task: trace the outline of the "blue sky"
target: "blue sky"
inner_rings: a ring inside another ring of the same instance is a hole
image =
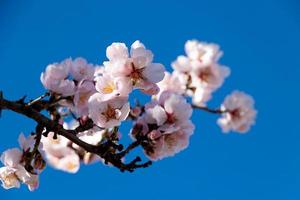
[[[298,0],[206,1],[198,1],[194,0],[176,1],[141,0],[133,1],[116,0],[112,1],[61,1],[57,0],[45,1],[18,1],[0,0],[0,88],[7,98],[15,99],[25,94],[33,98],[43,93],[43,88],[39,81],[40,74],[48,63],[59,61],[67,57],[83,56],[93,63],[101,63],[105,58],[105,47],[116,40],[129,44],[138,39],[145,43],[155,54],[155,61],[161,62],[167,67],[178,55],[183,53],[184,42],[188,39],[196,39],[219,43],[225,54],[220,62],[231,67],[232,73],[221,89],[214,94],[214,98],[210,103],[211,107],[218,106],[226,94],[235,89],[246,91],[254,96],[258,113],[257,123],[247,135],[230,134],[224,136],[215,124],[216,117],[199,111],[194,113],[193,120],[197,127],[189,148],[176,156],[156,163],[149,168],[131,173],[121,173],[115,169],[98,164],[84,167],[75,176],[48,168],[42,173],[40,189],[33,193],[28,192],[26,186],[19,190],[4,191],[0,188],[0,199],[48,199],[66,197],[74,200],[83,198],[112,199],[198,199],[213,200],[226,199],[230,200],[277,199],[292,200],[300,199],[300,169],[299,84],[300,6]],[[34,128],[34,122],[12,113],[4,112],[0,122],[0,130],[1,134],[0,151],[17,145],[17,138],[20,131],[28,133]],[[129,126],[123,128],[125,134]]]

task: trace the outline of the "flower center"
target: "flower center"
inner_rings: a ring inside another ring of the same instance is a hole
[[[79,99],[79,103],[81,104],[85,104],[87,101],[89,96],[89,92],[84,92],[86,93],[81,93]]]
[[[17,181],[17,178],[15,174],[13,173],[10,174],[5,177],[4,177],[3,181],[5,186],[9,187],[13,186],[15,181]]]
[[[177,120],[173,113],[169,114],[170,113],[166,113],[167,115],[167,122],[171,124],[175,123]]]
[[[72,162],[68,162],[66,167],[67,167],[68,170],[74,170],[76,168],[76,164],[75,164]]]
[[[109,94],[113,92],[116,88],[116,86],[114,82],[109,82],[102,88],[102,92],[105,94]]]
[[[81,75],[85,75],[86,71],[85,68],[81,68],[79,71],[79,72]]]
[[[233,121],[236,120],[240,119],[241,117],[241,110],[237,108],[238,109],[233,109],[235,110],[230,111],[230,115],[231,115]]]
[[[140,80],[141,79],[143,79],[143,74],[142,76],[143,69],[136,69],[136,67],[135,67],[133,62],[131,62],[132,71],[130,75],[129,75],[132,80],[134,83],[134,84]]]
[[[199,72],[198,77],[203,81],[208,83],[212,77],[213,75],[213,74],[209,67],[207,67],[205,68]]]
[[[116,114],[116,110],[108,104],[106,111],[101,114],[104,115],[106,119],[106,121],[109,121],[111,119],[115,119],[117,118]]]

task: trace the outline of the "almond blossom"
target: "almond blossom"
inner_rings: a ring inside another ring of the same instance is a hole
[[[243,92],[238,91],[234,91],[229,95],[225,98],[224,102],[221,106],[222,110],[226,111],[218,121],[219,126],[221,127],[224,133],[226,133],[230,131],[235,131],[240,133],[244,133],[248,131],[250,128],[255,122],[255,120],[257,112],[254,108],[254,101],[252,97],[248,95]]]
[[[98,145],[103,139],[104,138],[107,131],[99,128],[97,127],[93,127],[92,129],[82,132],[78,133],[78,135],[77,135],[79,139],[89,144],[94,145]],[[102,161],[102,159],[98,156],[89,152],[87,152],[81,147],[74,143],[73,142],[72,147],[77,150],[78,153],[82,156],[82,160],[84,164],[88,164],[93,163],[97,161]]]
[[[101,76],[99,76],[94,80],[96,80],[96,84],[95,86],[97,91],[104,96],[101,98],[105,99],[109,99],[114,97],[121,96],[127,97],[132,90],[132,86],[130,82],[124,77],[114,77],[111,75],[107,73],[105,73]]]
[[[219,46],[216,44],[212,43],[200,42],[196,40],[188,40],[185,44],[185,51],[189,59],[193,61],[194,62],[198,62],[200,65],[205,66],[209,65],[218,61],[218,60],[222,55],[223,54],[220,50]]]
[[[153,102],[150,104],[146,104],[145,109],[146,107],[145,119],[148,124],[156,124],[160,127],[157,129],[166,133],[171,132],[178,130],[182,128],[182,124],[184,124],[188,121],[192,114],[192,110],[191,105],[187,103],[185,99],[181,96],[170,92],[164,92],[159,98],[157,103]]]
[[[53,132],[49,132],[48,137],[42,137],[41,143],[43,144],[43,151],[45,152],[45,156],[48,164],[49,164],[53,167],[60,170],[71,173],[75,173],[79,170],[80,164],[80,159],[79,157],[73,149],[69,147],[70,141],[64,137],[60,136],[57,136],[57,140],[53,138]]]
[[[147,135],[152,140],[149,144],[144,146],[145,152],[151,160],[157,160],[161,159],[165,157],[172,156],[184,149],[188,144],[189,138],[192,134],[194,130],[194,126],[189,119],[192,113],[192,108],[186,101],[183,97],[177,94],[169,92],[163,92],[157,101],[155,100],[144,106],[146,110],[144,115],[137,121],[135,128],[142,127],[141,132],[137,132],[134,128],[131,134],[133,138],[137,138],[139,134]]]
[[[92,119],[94,123],[103,128],[111,128],[115,126],[119,126],[127,117],[130,111],[130,108],[127,97],[117,97],[110,99],[107,100],[102,98],[104,97],[99,93],[96,93],[90,97],[89,100],[89,115],[91,119]]]
[[[0,179],[2,183],[2,187],[5,189],[18,188],[20,187],[20,182],[15,172],[18,170],[16,168],[8,167],[1,167],[0,170]]]
[[[75,173],[79,170],[81,163],[88,164],[99,161],[123,171],[131,172],[138,168],[148,167],[152,161],[156,161],[173,156],[188,147],[190,139],[194,132],[195,126],[191,120],[193,109],[203,110],[207,112],[221,115],[217,122],[223,132],[235,131],[241,133],[246,133],[255,122],[257,112],[254,107],[254,101],[251,96],[239,91],[235,91],[226,97],[220,108],[212,109],[206,106],[215,91],[220,88],[230,73],[229,68],[219,63],[222,53],[218,45],[194,40],[186,41],[184,49],[186,55],[179,55],[171,65],[174,71],[166,72],[162,64],[153,62],[153,53],[137,40],[131,46],[129,50],[124,43],[112,43],[106,50],[107,61],[103,62],[103,66],[90,64],[86,59],[79,57],[74,59],[68,58],[61,62],[48,65],[40,77],[42,84],[48,91],[43,95],[28,102],[25,97],[15,101],[6,100],[0,90],[0,110],[11,110],[38,122],[34,133],[27,137],[21,133],[18,139],[20,148],[12,148],[3,152],[0,159],[4,166],[0,168],[0,180],[4,189],[18,188],[24,183],[31,192],[39,186],[39,175],[45,167],[45,161],[54,168],[69,173]],[[124,121],[131,120],[133,125],[130,131],[132,141],[129,145],[123,146],[120,130]],[[141,104],[145,99],[135,98],[135,105],[130,105],[131,100],[131,94],[136,88],[144,93],[151,96],[150,101]],[[145,162],[138,156],[131,160],[127,160],[128,153],[139,146],[143,147],[143,152],[149,160]]]
[[[29,150],[32,146],[31,147],[32,141],[32,136],[25,138],[25,136],[21,133],[19,137],[20,146],[22,149],[22,151],[18,148],[9,149],[2,153],[1,157],[1,161],[4,165],[5,166],[0,168],[0,179],[2,183],[3,188],[8,189],[15,188],[19,188],[21,183],[26,184],[31,192],[32,191],[34,190],[38,187],[39,183],[38,175],[27,171],[25,168],[24,164],[23,157],[24,152]]]
[[[174,71],[172,74],[168,72],[165,72],[165,74],[164,79],[157,84],[159,88],[159,94],[156,95],[159,96],[162,92],[166,91],[170,91],[181,95],[185,94],[186,90],[187,81],[187,77],[185,74]]]
[[[77,115],[81,116],[85,115],[86,117],[88,114],[88,101],[89,97],[95,93],[96,91],[94,83],[88,80],[84,80],[79,83],[74,96],[74,100],[75,113],[77,113]]]
[[[212,65],[204,66],[195,66],[195,67],[191,73],[191,86],[196,88],[199,87],[205,87],[211,90],[214,90],[218,88],[223,84],[224,80],[230,73],[229,68],[216,64],[210,64]]]
[[[103,63],[105,67],[105,71],[111,74],[112,76],[117,77],[119,76],[124,77],[131,83],[132,87],[141,89],[145,91],[154,91],[159,92],[155,89],[156,85],[155,84],[162,80],[164,76],[164,66],[159,63],[152,63],[153,59],[153,55],[151,51],[146,49],[144,45],[140,41],[136,41],[131,45],[130,54],[124,43],[114,43],[107,48],[106,52],[107,58],[110,60]]]
[[[93,80],[94,76],[95,69],[93,65],[88,63],[84,58],[80,57],[77,58],[73,60],[68,59],[66,64],[70,66],[70,73],[73,78],[77,81],[88,80]]]
[[[178,56],[176,60],[172,64],[173,69],[182,76],[186,76],[187,81],[183,83],[186,88],[186,95],[191,96],[194,104],[200,106],[205,105],[207,101],[211,99],[212,93],[217,89],[223,84],[225,78],[229,76],[230,72],[229,68],[219,64],[218,61],[222,54],[220,50],[218,45],[202,42],[195,40],[188,40],[185,45],[185,51],[188,56]]]
[[[70,70],[70,66],[68,63],[72,61],[70,59],[66,59],[60,63],[56,63],[48,65],[45,72],[41,74],[41,78],[40,76],[41,81],[45,88],[51,91],[56,93],[61,94],[64,96],[70,96],[74,94],[75,92],[75,84],[72,80],[66,79],[69,75]]]

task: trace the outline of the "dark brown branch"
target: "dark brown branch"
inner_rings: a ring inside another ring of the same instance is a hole
[[[108,141],[98,146],[89,144],[81,140],[76,136],[78,132],[77,131],[85,130],[86,129],[68,130],[64,129],[62,125],[55,121],[48,118],[32,107],[27,105],[23,102],[18,102],[6,100],[2,97],[0,100],[0,110],[5,109],[10,110],[25,116],[37,122],[41,126],[46,128],[46,133],[51,131],[68,139],[72,142],[76,144],[84,149],[88,152],[96,154],[105,160],[106,163],[110,163],[114,166],[118,168],[122,171],[128,171],[132,172],[137,168],[145,167],[150,165],[150,161],[143,164],[137,164],[138,161],[136,159],[128,164],[124,164],[121,159],[121,157],[117,154],[113,152],[116,152],[109,149],[119,147],[115,150],[121,150],[120,145],[112,145],[112,141]],[[88,123],[88,127],[90,127],[90,123]]]
[[[139,146],[144,141],[142,140],[137,140],[133,142],[127,147],[127,148],[118,154],[121,158],[125,156],[132,150]]]
[[[204,106],[200,106],[192,105],[192,108],[199,109],[210,113],[217,114],[222,114],[228,112],[225,110],[223,110],[219,108],[220,109],[212,109]]]

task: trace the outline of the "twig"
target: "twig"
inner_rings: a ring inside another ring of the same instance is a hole
[[[142,140],[137,140],[133,142],[126,148],[126,149],[119,153],[118,152],[118,157],[119,155],[121,159],[122,158],[125,156],[132,150],[139,146],[142,142]]]
[[[81,147],[88,152],[93,153],[99,156],[104,159],[106,163],[110,163],[114,166],[120,169],[120,171],[127,171],[131,172],[138,168],[146,167],[150,165],[149,161],[143,164],[139,164],[136,162],[140,162],[140,159],[136,159],[128,164],[123,163],[121,157],[116,152],[121,151],[121,145],[115,144],[114,142],[110,141],[103,144],[98,145],[92,145],[85,142],[81,140],[76,136],[77,132],[76,130],[68,130],[64,129],[62,125],[61,125],[56,121],[48,118],[33,108],[21,102],[16,102],[7,100],[3,98],[0,98],[0,109],[5,109],[10,110],[25,116],[37,122],[39,126],[46,128],[46,132],[50,132],[50,131],[67,138],[67,139]],[[111,148],[115,149],[117,151],[107,151]],[[125,154],[132,149],[130,147]]]
[[[228,112],[225,110],[223,110],[219,108],[217,109],[212,109],[204,106],[200,106],[192,105],[192,108],[199,109],[210,113],[217,114],[222,114]]]
[[[48,96],[50,96],[50,92],[46,92],[46,93],[33,100],[26,104],[28,105],[26,106],[30,106],[38,102]]]

